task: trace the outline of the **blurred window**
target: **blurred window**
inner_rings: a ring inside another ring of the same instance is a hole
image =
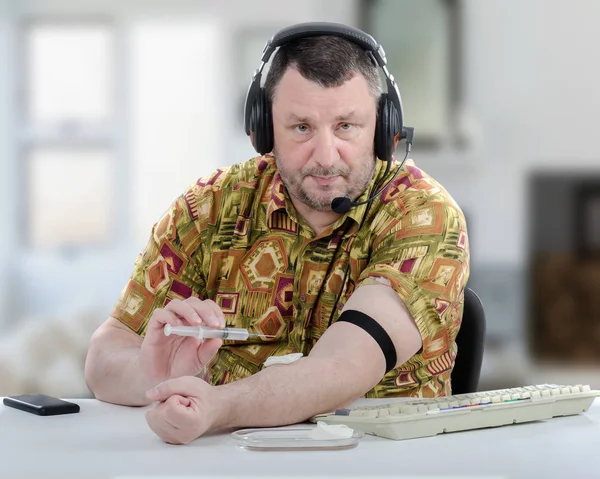
[[[24,23],[23,40],[22,77],[19,82],[22,87],[23,112],[21,141],[23,185],[25,193],[25,243],[34,250],[73,248],[108,242],[111,225],[110,207],[114,202],[113,174],[116,138],[115,111],[115,63],[114,33],[111,22],[40,19]]]
[[[58,248],[67,248],[84,244],[106,242],[109,237],[109,223],[111,199],[111,179],[112,153],[109,148],[97,147],[71,147],[42,146],[31,149],[27,155],[28,182],[27,187],[28,222],[27,228],[30,244],[35,249]]]
[[[458,77],[461,69],[460,28],[460,0],[362,0],[363,28],[372,35],[384,48],[390,73],[395,77],[402,97],[406,124],[415,127],[415,144],[427,144],[434,145],[448,140],[450,134],[454,141],[462,141],[453,130],[460,101],[460,81]]]
[[[28,94],[27,110],[29,119],[36,122],[50,122],[55,123],[108,121],[112,116],[112,79],[113,69],[112,32],[107,25],[56,24],[34,23],[28,27],[26,35],[27,53],[26,63]]]

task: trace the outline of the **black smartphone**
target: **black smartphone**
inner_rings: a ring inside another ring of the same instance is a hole
[[[42,416],[47,416],[67,414],[78,413],[80,410],[80,405],[42,394],[25,394],[23,395],[5,397],[3,400],[4,405],[18,409],[23,411]]]

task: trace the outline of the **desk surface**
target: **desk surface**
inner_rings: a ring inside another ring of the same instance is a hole
[[[576,476],[597,477],[600,446],[600,400],[596,400],[588,412],[577,416],[551,419],[546,421],[440,435],[435,437],[401,441],[365,436],[355,449],[326,451],[249,451],[238,447],[228,433],[203,437],[185,446],[166,445],[148,428],[144,416],[145,409],[116,406],[93,400],[72,400],[82,406],[79,414],[49,417],[40,417],[4,406],[0,400],[0,478],[137,478],[213,477],[217,478],[254,477],[421,477],[517,478],[526,477],[558,478]]]

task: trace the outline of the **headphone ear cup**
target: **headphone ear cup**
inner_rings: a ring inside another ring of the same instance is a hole
[[[264,134],[263,138],[264,142],[263,146],[264,152],[261,154],[266,154],[272,152],[274,148],[274,138],[272,116],[272,108],[269,100],[266,94],[262,95],[263,100],[264,112],[263,116]]]
[[[271,152],[273,148],[273,128],[272,124],[271,109],[263,87],[261,88],[252,109],[252,124],[253,128],[252,143],[256,151],[262,155]]]
[[[375,144],[375,154],[381,160],[386,161],[391,158],[396,148],[397,139],[400,132],[400,123],[398,113],[393,103],[389,99],[387,93],[383,93],[380,98],[378,108],[378,117],[376,125],[374,146]]]
[[[375,132],[374,151],[376,157],[383,161],[387,161],[388,155],[386,133],[388,130],[388,107],[387,94],[383,93],[380,98],[378,105],[377,119]]]
[[[250,134],[251,142],[256,151],[258,152],[258,145],[260,142],[259,137],[261,134],[261,130],[260,119],[261,115],[260,108],[260,91],[259,93],[254,101],[251,106],[250,115]]]

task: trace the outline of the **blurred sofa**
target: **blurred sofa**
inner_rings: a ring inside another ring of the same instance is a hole
[[[0,338],[0,396],[30,393],[41,393],[64,398],[83,398],[92,396],[85,382],[84,367],[89,339],[94,331],[105,319],[101,313],[92,311],[83,311],[71,316],[30,318],[19,321],[15,327],[4,332]]]

